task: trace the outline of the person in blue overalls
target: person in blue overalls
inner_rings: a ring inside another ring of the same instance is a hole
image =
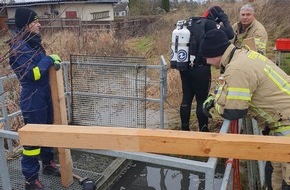
[[[45,51],[41,43],[42,41],[40,34],[40,25],[37,14],[32,10],[25,8],[17,8],[15,14],[15,23],[17,30],[16,36],[9,41],[10,49],[9,63],[20,81],[21,87],[20,107],[21,109],[25,124],[53,124],[53,109],[50,85],[48,72],[50,67],[54,66],[57,71],[60,67],[60,60],[59,56],[55,54],[47,56]],[[22,172],[25,178],[25,190],[34,190],[43,189],[44,185],[39,181],[38,174],[40,167],[38,159],[41,158],[43,170],[43,174],[48,175],[60,176],[59,170],[54,161],[54,153],[52,148],[47,147],[23,146],[23,155],[21,160]]]

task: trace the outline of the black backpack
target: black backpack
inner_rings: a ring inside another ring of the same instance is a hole
[[[195,55],[194,66],[199,66],[206,65],[206,59],[201,55],[200,50],[201,42],[205,34],[205,24],[207,20],[203,18],[197,17],[193,17],[188,20],[188,27],[187,27],[190,32],[189,52],[189,60],[191,60],[190,57]]]

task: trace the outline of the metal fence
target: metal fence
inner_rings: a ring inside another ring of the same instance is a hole
[[[69,76],[70,76],[72,115],[72,124],[79,125],[119,126],[126,127],[146,127],[146,93],[145,89],[146,83],[146,67],[144,59],[129,58],[126,60],[123,58],[112,58],[89,56],[78,56],[72,55],[70,61],[70,69]]]
[[[64,72],[68,79],[65,85],[69,90],[70,99],[68,101],[70,123],[76,125],[88,125],[111,126],[146,128],[150,127],[150,124],[164,129],[164,105],[166,90],[166,75],[167,69],[164,61],[159,65],[148,65],[144,58],[128,57],[106,57],[75,55],[71,55],[69,69],[65,69]],[[150,95],[149,91],[153,91],[155,95]],[[154,120],[156,123],[148,122]]]

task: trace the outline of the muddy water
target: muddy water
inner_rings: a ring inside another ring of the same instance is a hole
[[[169,168],[163,166],[140,162],[134,161],[131,166],[126,173],[121,176],[119,180],[110,187],[110,190],[203,190],[205,187],[205,177],[203,173]],[[219,189],[221,185],[222,181],[223,173],[224,173],[223,168],[218,165],[214,181],[214,185],[215,189]]]
[[[129,165],[114,183],[112,183],[108,190],[201,190],[205,189],[205,182],[206,184],[204,173],[184,170],[148,163],[136,161],[132,161]],[[112,163],[115,158],[113,157],[103,156],[90,153],[82,152],[76,150],[72,150],[72,157],[75,168],[87,170],[94,172],[101,173]],[[214,187],[215,190],[219,190],[221,186],[224,170],[225,160],[219,158],[215,172]]]

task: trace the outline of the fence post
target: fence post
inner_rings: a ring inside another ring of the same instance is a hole
[[[0,80],[0,103],[2,108],[2,112],[4,120],[4,125],[5,123],[4,128],[6,130],[10,130],[9,123],[9,119],[6,106],[6,102],[4,96],[3,80]],[[12,141],[11,139],[7,139],[8,149],[10,154],[13,150]]]
[[[163,129],[164,129],[164,102],[166,98],[166,84],[167,80],[166,65],[167,65],[165,60],[163,56],[161,56],[161,60],[160,74],[160,106],[160,128]]]
[[[64,85],[66,98],[68,118],[68,123],[70,124],[72,121],[72,116],[71,99],[71,94],[69,84],[69,72],[70,62],[62,62],[63,67],[64,81]]]
[[[251,189],[257,189],[261,188],[261,183],[260,181],[261,177],[264,178],[260,175],[263,173],[259,173],[259,165],[258,165],[260,161],[254,160],[246,160],[247,169],[248,173],[247,172],[248,184],[248,188]],[[247,117],[244,118],[245,132],[246,134],[261,135],[257,133],[259,132],[257,131],[255,131],[255,127],[253,125],[253,121],[251,118]]]
[[[3,187],[3,189],[7,190],[11,190],[12,188],[10,182],[9,172],[6,159],[4,147],[4,138],[0,138],[0,166],[1,170],[0,174]]]

